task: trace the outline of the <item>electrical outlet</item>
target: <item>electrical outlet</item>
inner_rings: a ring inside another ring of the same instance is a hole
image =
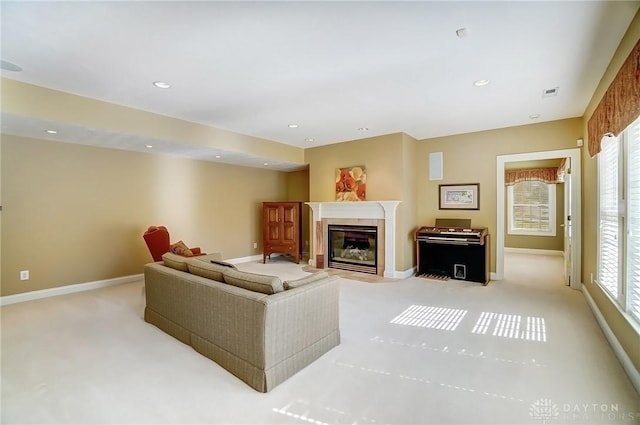
[[[29,271],[27,270],[22,270],[24,271],[20,271],[20,280],[24,281],[25,280],[29,280]]]
[[[257,250],[258,244],[257,246],[257,242],[254,242],[253,246],[255,250],[256,248]]]

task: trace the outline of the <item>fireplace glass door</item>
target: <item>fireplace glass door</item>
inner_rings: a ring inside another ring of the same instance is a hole
[[[329,242],[328,263],[328,267],[367,273],[377,274],[377,226],[332,225],[328,225]]]

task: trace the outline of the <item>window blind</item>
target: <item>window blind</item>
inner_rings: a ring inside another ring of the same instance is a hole
[[[509,234],[537,235],[555,236],[555,184],[547,184],[542,181],[533,181],[522,181],[509,186],[508,192],[509,218]]]
[[[598,279],[599,284],[607,290],[616,300],[619,295],[618,284],[619,274],[619,221],[618,217],[619,199],[618,179],[619,169],[618,165],[619,149],[618,137],[605,137],[601,144],[601,151],[598,158],[599,194],[599,265]]]
[[[630,314],[640,321],[640,120],[636,120],[627,131],[627,185],[626,189],[627,197],[627,247],[626,251],[627,263],[626,279],[628,284],[627,298],[628,310]]]

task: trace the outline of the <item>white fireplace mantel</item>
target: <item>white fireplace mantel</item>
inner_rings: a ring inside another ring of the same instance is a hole
[[[385,221],[385,238],[384,261],[385,269],[383,273],[383,277],[393,278],[397,278],[396,267],[396,210],[401,201],[384,201],[336,202],[306,202],[312,210],[314,224],[325,219],[381,219]],[[318,240],[317,229],[313,225],[313,231],[312,240]],[[309,260],[311,266],[316,266],[314,258]]]

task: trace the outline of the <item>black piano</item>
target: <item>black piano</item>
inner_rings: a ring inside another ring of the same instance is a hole
[[[471,228],[471,219],[436,219],[435,226],[422,226],[415,231],[414,239],[416,244],[417,276],[439,279],[453,279],[477,282],[487,285],[490,279],[490,240],[487,228]]]

